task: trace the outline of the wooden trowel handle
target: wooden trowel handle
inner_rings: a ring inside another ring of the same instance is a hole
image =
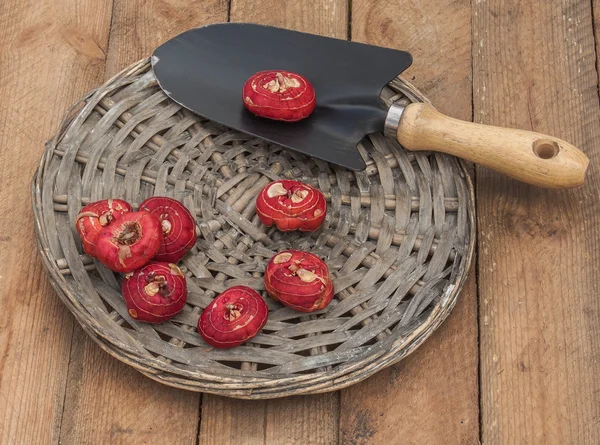
[[[462,121],[445,116],[428,104],[422,103],[412,103],[407,106],[402,113],[398,127],[397,138],[404,148],[414,151],[429,150],[442,152],[465,159],[490,168],[518,180],[538,186],[552,188],[564,188],[575,187],[583,184],[589,160],[584,153],[572,145],[558,138],[529,131],[496,127]]]

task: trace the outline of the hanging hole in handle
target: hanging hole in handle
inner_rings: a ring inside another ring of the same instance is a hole
[[[554,141],[546,139],[539,139],[533,142],[533,150],[536,155],[540,158],[545,160],[554,158],[559,153],[560,149],[557,143]]]

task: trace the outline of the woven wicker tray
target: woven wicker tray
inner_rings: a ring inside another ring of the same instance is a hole
[[[442,154],[405,152],[395,141],[378,134],[367,137],[359,148],[369,167],[363,172],[351,172],[263,142],[199,118],[166,97],[156,84],[148,59],[136,63],[82,99],[67,115],[52,141],[48,142],[32,184],[37,245],[55,290],[86,332],[108,353],[157,381],[176,387],[240,398],[270,398],[335,390],[357,383],[415,350],[448,316],[464,283],[474,247],[474,202],[472,184],[461,161]],[[188,282],[188,305],[171,321],[155,326],[130,319],[120,292],[120,278],[83,252],[74,224],[80,208],[88,202],[109,197],[126,199],[135,206],[151,195],[166,195],[181,200],[197,219],[199,236],[197,246],[180,262]],[[300,314],[265,297],[262,279],[265,264],[275,252],[289,248],[309,250],[325,259],[334,278],[336,297],[325,310],[311,314]],[[229,350],[216,350],[204,343],[195,329],[200,312],[219,293],[232,285],[247,285],[263,293],[270,310],[267,326],[252,342]],[[255,215],[254,197],[268,182],[281,178],[294,178],[321,188],[329,201],[326,224],[315,234],[284,233],[262,226]],[[382,96],[385,102],[426,100],[417,90],[398,77],[384,89]]]

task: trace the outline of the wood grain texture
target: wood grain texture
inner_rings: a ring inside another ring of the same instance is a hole
[[[340,432],[340,443],[355,445],[377,443],[413,444],[435,443],[472,444],[478,441],[477,321],[475,275],[472,267],[468,280],[450,317],[415,353],[399,363],[378,373],[364,382],[341,391]],[[353,0],[352,5],[352,40],[409,51],[414,57],[413,65],[403,75],[424,93],[440,111],[450,116],[465,120],[471,120],[471,10],[469,1],[446,0],[434,3],[425,1],[400,2]]]
[[[77,324],[74,333],[73,347],[71,353],[61,440],[63,444],[94,444],[98,443],[125,444],[196,444],[199,415],[200,394],[177,390],[153,381],[106,354],[93,342]],[[135,2],[116,0],[114,4],[106,69],[106,80],[132,63],[149,55],[153,48],[172,37],[190,28],[227,19],[228,3],[219,0],[194,4],[180,0]]]
[[[68,378],[63,419],[60,438],[61,444],[98,444],[102,443],[119,444],[195,444],[199,412],[199,395],[165,386],[142,375],[135,370],[104,353],[78,326],[74,336]]]
[[[600,138],[599,105],[590,1],[568,0],[561,2],[524,2],[513,0],[490,0],[473,2],[474,34],[474,105],[476,122],[540,131],[560,137],[582,148],[590,158],[591,164],[584,187],[568,191],[549,191],[518,183],[481,168],[477,169],[479,230],[479,279],[481,344],[482,444],[597,444],[600,436],[600,375],[597,368],[600,357],[598,288],[600,256],[599,176]]]
[[[596,50],[596,68],[598,76],[598,83],[600,86],[600,0],[592,0],[593,26],[593,33],[595,38]],[[600,94],[600,88],[599,90],[599,96]]]
[[[267,25],[343,39],[347,39],[348,23],[348,0],[312,0],[288,2],[280,4],[263,0],[258,1],[238,0],[231,0],[230,18],[231,22],[243,22]]]
[[[200,444],[238,444],[242,439],[243,443],[286,444],[337,444],[338,432],[338,393],[327,394],[261,401],[243,402],[212,395],[204,395],[202,403],[202,418],[200,430]],[[268,0],[252,1],[232,0],[230,18],[231,22],[248,22],[276,26],[339,38],[346,38],[347,29],[348,5],[345,0],[310,1],[296,2],[278,7]],[[241,428],[249,423],[252,428]]]
[[[446,116],[428,104],[410,104],[404,110],[397,133],[398,140],[406,149],[414,151],[437,151],[461,158],[489,168],[526,183],[549,188],[568,188],[577,187],[583,184],[589,161],[583,152],[569,143],[553,136],[530,131],[486,125],[459,120]]]
[[[170,0],[148,0],[142,1],[114,0],[114,5],[110,41],[110,50],[107,55],[107,79],[141,58],[150,56],[153,49],[173,37],[187,30],[208,24],[227,21],[229,0],[204,0],[200,1]]]
[[[241,443],[251,445],[264,445],[265,431],[265,424],[267,416],[267,401],[256,401],[238,400],[205,394],[202,401],[202,415],[200,429],[199,444],[237,445]]]
[[[0,179],[2,186],[0,197],[0,260],[2,265],[0,299],[3,315],[0,325],[0,443],[8,444],[54,443],[58,440],[73,322],[71,317],[51,288],[36,252],[33,236],[32,209],[28,198],[31,178],[46,141],[55,130],[65,111],[80,95],[102,80],[110,19],[111,2],[63,0],[36,2],[35,7],[25,7],[21,1],[3,0],[0,4],[0,90]]]
[[[292,397],[279,400],[269,400],[267,403],[265,427],[266,425],[265,443],[281,445],[294,444],[338,444],[338,433],[339,398],[337,392],[329,394]]]
[[[299,396],[263,401],[250,401],[230,399],[206,394],[203,398],[201,431],[199,444],[237,445],[241,443],[250,445],[259,444],[277,445],[298,444],[338,444],[338,398],[336,393],[321,395]]]
[[[387,2],[383,0],[352,0],[352,40],[380,46],[409,51],[413,57],[413,64],[402,76],[414,84],[423,94],[429,98],[437,109],[451,117],[471,121],[471,11],[467,0],[446,0],[434,3],[421,0]]]

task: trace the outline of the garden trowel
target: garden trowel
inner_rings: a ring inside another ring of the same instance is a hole
[[[380,96],[383,87],[411,65],[412,57],[408,52],[271,27],[244,23],[222,23],[189,30],[162,44],[153,53],[152,66],[159,85],[170,98],[199,115],[226,126],[316,158],[354,170],[365,169],[365,161],[356,146],[368,134],[378,132],[397,139],[405,149],[443,152],[489,167],[521,181],[544,187],[561,188],[582,185],[589,161],[585,154],[571,144],[554,137],[528,131],[488,126],[454,119],[443,115],[426,103],[394,104],[387,108]],[[282,122],[255,116],[244,107],[242,96],[243,85],[253,74],[266,70],[284,70],[303,75],[314,86],[317,105],[310,116],[297,122]]]

